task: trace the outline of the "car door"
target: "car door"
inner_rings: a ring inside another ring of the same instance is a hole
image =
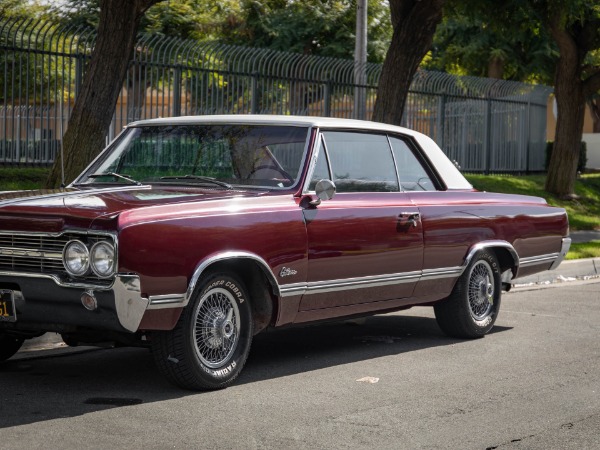
[[[308,241],[308,265],[307,288],[300,305],[301,311],[336,307],[411,297],[422,267],[423,239],[419,213],[408,195],[399,191],[398,179],[387,135],[342,131],[323,131],[318,145],[317,161],[307,191],[314,191],[315,183],[321,179],[332,179],[338,188],[334,197],[315,206],[305,205],[304,212]]]

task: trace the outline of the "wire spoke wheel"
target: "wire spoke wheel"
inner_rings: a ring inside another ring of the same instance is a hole
[[[195,318],[195,325],[193,333],[193,338],[196,344],[196,353],[202,363],[211,368],[221,367],[233,354],[239,339],[240,329],[240,317],[237,303],[230,292],[221,288],[214,288],[205,293],[198,303],[194,314]]]
[[[472,268],[470,274],[467,294],[468,296],[469,306],[472,317],[476,320],[481,320],[488,316],[493,309],[495,286],[493,272],[488,262],[484,260],[479,260]]]
[[[501,302],[501,270],[498,259],[492,250],[485,249],[478,252],[474,255],[463,273],[457,281],[451,294],[445,299],[435,304],[434,309],[437,321],[441,329],[449,336],[461,338],[480,338],[490,332],[497,318]]]
[[[195,294],[188,305],[183,311],[176,326],[173,330],[153,334],[151,344],[156,364],[169,380],[180,387],[197,390],[218,389],[226,387],[232,383],[242,370],[250,350],[254,328],[249,296],[244,282],[232,273],[214,272],[205,275],[200,282]]]

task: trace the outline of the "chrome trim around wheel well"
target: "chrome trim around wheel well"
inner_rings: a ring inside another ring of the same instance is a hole
[[[490,240],[488,241],[483,241],[473,245],[469,250],[463,264],[461,274],[469,265],[476,253],[482,250],[498,248],[502,248],[507,250],[513,259],[513,265],[511,269],[514,278],[518,271],[520,264],[520,259],[518,254],[514,248],[509,242],[502,240]]]
[[[249,259],[257,263],[265,275],[274,290],[274,294],[279,298],[281,295],[281,290],[276,278],[271,269],[264,259],[257,255],[249,252],[239,251],[230,251],[213,255],[203,260],[196,267],[187,289],[183,303],[177,306],[187,306],[193,294],[197,284],[203,272],[204,272],[213,264],[224,261],[242,259]]]

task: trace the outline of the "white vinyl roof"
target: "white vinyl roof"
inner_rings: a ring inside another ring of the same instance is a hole
[[[422,133],[402,127],[370,121],[309,116],[263,115],[208,115],[204,116],[185,116],[144,120],[131,123],[127,127],[162,125],[195,125],[218,124],[236,124],[279,125],[343,129],[373,131],[405,135],[414,138],[434,165],[448,189],[473,189],[471,185],[432,139]]]

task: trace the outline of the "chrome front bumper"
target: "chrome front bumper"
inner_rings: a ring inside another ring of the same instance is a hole
[[[104,286],[80,284],[68,285],[51,275],[41,274],[0,273],[0,288],[12,290],[15,295],[16,321],[11,323],[0,323],[0,328],[33,329],[62,332],[73,327],[92,330],[108,330],[133,333],[137,331],[150,300],[141,296],[140,276],[127,274],[117,274],[110,285]],[[97,307],[90,311],[84,307],[81,299],[83,294],[91,295],[96,299]]]
[[[140,323],[149,303],[148,299],[141,296],[140,281],[138,275],[117,275],[111,290],[114,292],[115,304],[118,319],[121,325],[127,330],[133,332],[137,331]]]

